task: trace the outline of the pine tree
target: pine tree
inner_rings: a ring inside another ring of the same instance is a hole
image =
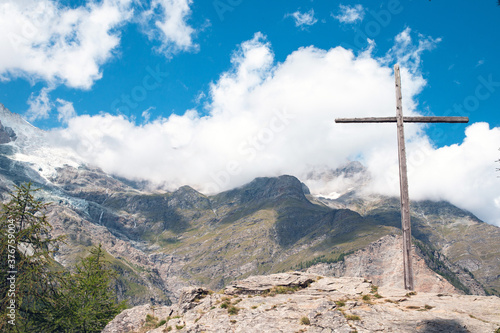
[[[2,206],[0,220],[0,332],[36,332],[36,322],[45,317],[45,309],[53,305],[57,298],[57,289],[60,282],[60,273],[54,270],[53,261],[50,256],[51,248],[62,238],[52,239],[50,235],[51,227],[46,218],[45,211],[47,205],[36,199],[32,194],[38,190],[33,190],[31,183],[16,186],[9,202]]]
[[[69,332],[79,332],[86,333],[101,332],[108,322],[111,320],[126,307],[125,302],[119,303],[117,302],[115,293],[111,288],[112,281],[115,277],[115,271],[109,267],[109,263],[105,258],[105,252],[100,244],[91,249],[89,256],[81,260],[80,264],[76,265],[75,272],[66,282],[63,300],[53,312],[59,314],[59,321],[58,331]]]
[[[48,205],[37,199],[33,195],[37,190],[33,189],[31,183],[16,186],[9,202],[0,207],[0,332],[76,332],[80,333],[100,332],[110,320],[125,308],[125,304],[116,302],[116,295],[110,287],[116,272],[110,268],[101,245],[90,250],[90,255],[77,264],[74,273],[63,271],[51,257],[52,250],[63,237],[50,238],[51,227],[46,218],[45,211]]]

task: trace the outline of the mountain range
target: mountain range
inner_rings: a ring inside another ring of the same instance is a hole
[[[174,191],[152,190],[147,182],[120,178],[84,162],[76,153],[55,144],[47,133],[33,126],[0,104],[0,194],[4,201],[15,183],[31,182],[39,189],[37,196],[50,204],[47,214],[54,236],[67,235],[66,241],[55,250],[55,260],[69,268],[94,245],[101,243],[107,252],[110,261],[120,275],[115,287],[121,299],[127,299],[132,306],[147,303],[168,305],[177,300],[183,287],[197,285],[216,290],[223,288],[233,281],[251,276],[299,270],[330,276],[354,276],[367,277],[381,285],[402,287],[402,278],[399,199],[362,192],[363,186],[370,180],[367,171],[359,162],[350,162],[340,169],[313,171],[303,180],[290,175],[257,178],[246,185],[214,195],[204,195],[188,185]],[[482,221],[472,214],[447,202],[411,201],[412,228],[417,289],[438,292],[442,290],[479,295],[500,294],[500,228]],[[344,185],[326,195],[312,194],[306,184],[330,184],[341,181]]]

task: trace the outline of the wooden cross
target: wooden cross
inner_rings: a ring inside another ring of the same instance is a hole
[[[396,91],[396,117],[382,117],[360,118],[341,118],[335,119],[335,123],[382,123],[397,122],[397,131],[399,164],[401,213],[403,237],[403,255],[404,277],[404,285],[406,290],[414,290],[413,272],[411,258],[411,230],[409,201],[407,171],[406,156],[404,134],[404,122],[419,123],[468,123],[469,119],[466,117],[403,117],[401,86],[401,80],[399,66],[397,63],[394,68]]]

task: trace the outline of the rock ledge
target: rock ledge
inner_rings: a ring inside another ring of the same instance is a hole
[[[186,332],[314,332],[320,333],[333,332],[349,333],[354,332],[495,332],[500,326],[500,298],[493,296],[471,296],[454,294],[418,293],[408,293],[402,289],[378,287],[363,278],[355,277],[335,278],[297,272],[260,276],[253,276],[241,281],[236,281],[218,294],[203,288],[191,287],[183,289],[178,305],[156,307],[144,305],[125,310],[104,328],[104,333],[133,332],[137,333]]]

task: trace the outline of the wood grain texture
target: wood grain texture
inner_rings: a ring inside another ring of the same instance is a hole
[[[406,123],[468,123],[470,118],[466,117],[443,117],[431,116],[425,117],[403,117],[403,122]],[[365,117],[363,118],[339,118],[335,119],[336,123],[397,123],[397,117]]]

